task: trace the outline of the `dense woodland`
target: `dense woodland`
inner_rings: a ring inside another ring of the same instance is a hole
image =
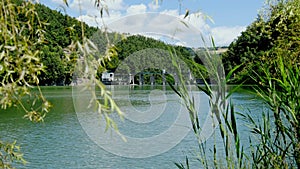
[[[31,38],[37,41],[37,38],[41,38],[34,31],[41,29],[43,30],[43,42],[36,44],[32,50],[36,50],[40,51],[38,56],[42,62],[44,67],[46,71],[41,72],[39,76],[39,85],[67,85],[71,83],[72,77],[72,72],[76,58],[65,58],[64,48],[71,44],[71,41],[74,40],[80,39],[83,29],[87,37],[91,36],[97,29],[89,26],[61,12],[56,11],[49,8],[41,4],[37,3],[34,7],[37,17],[31,20],[33,28],[29,28],[24,30],[19,36],[31,36]],[[27,21],[28,23],[27,17],[29,9],[23,9],[26,11],[14,11],[19,14],[17,16],[20,23],[24,22],[25,25]],[[21,0],[15,0],[11,1],[19,6],[24,2]],[[4,39],[0,39],[1,44]],[[31,34],[30,30],[32,30],[32,36]]]
[[[41,45],[36,47],[42,52],[40,57],[45,67],[46,67],[46,71],[41,73],[40,77],[40,85],[67,85],[71,83],[72,79],[72,74],[74,67],[77,58],[72,57],[68,58],[65,57],[64,48],[71,44],[72,38],[75,40],[81,38],[82,31],[81,27],[82,25],[86,36],[89,37],[98,29],[91,27],[90,28],[87,24],[79,22],[78,20],[55,10],[52,10],[45,6],[41,4],[36,4],[36,10],[38,14],[41,21],[47,23],[45,26],[45,42]]]

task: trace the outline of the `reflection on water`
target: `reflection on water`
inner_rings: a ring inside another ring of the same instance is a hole
[[[149,158],[134,159],[117,156],[103,150],[88,137],[81,127],[74,110],[71,88],[50,87],[43,90],[47,98],[52,102],[54,106],[42,124],[34,124],[22,118],[23,114],[18,108],[13,108],[3,111],[1,109],[0,118],[0,133],[1,139],[9,141],[16,140],[21,144],[25,159],[30,162],[25,167],[21,166],[19,168],[43,168],[47,169],[60,168],[72,169],[76,168],[85,169],[92,169],[99,168],[103,169],[120,168],[175,168],[174,162],[180,162],[184,160],[186,155],[192,157],[197,149],[196,145],[196,140],[192,132],[191,132],[176,146],[165,153]],[[157,118],[148,123],[136,123],[127,119],[123,122],[119,121],[120,132],[126,135],[134,137],[146,137],[159,134],[167,129],[176,118],[179,105],[178,98],[175,93],[168,89],[165,91],[161,88],[157,88],[156,90],[164,91],[167,101],[165,111]],[[141,112],[146,112],[151,109],[151,97],[157,97],[157,95],[151,95],[152,88],[140,88],[118,87],[114,86],[111,90],[117,103],[125,111],[129,103]],[[259,113],[261,104],[251,96],[243,93],[236,93],[231,97],[237,106],[239,111],[246,112],[241,106],[247,107]],[[128,92],[130,102],[124,98],[122,92]],[[155,104],[163,104],[165,100],[156,99]],[[242,140],[248,140],[249,135],[242,135]],[[240,125],[239,130],[246,130],[246,126]],[[197,161],[193,160],[190,162],[196,168]],[[205,118],[201,118],[202,124]],[[197,94],[204,94],[199,92]],[[207,115],[201,114],[205,117]]]

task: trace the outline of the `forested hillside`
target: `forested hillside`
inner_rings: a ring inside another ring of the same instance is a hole
[[[172,48],[174,47],[175,50],[177,55],[182,59],[183,59],[187,62],[194,59],[195,55],[195,54],[191,49],[181,46],[174,46],[170,45],[158,40],[151,38],[139,35],[134,35],[126,38],[122,40],[115,44],[115,48],[117,51],[117,56],[113,58],[112,59],[111,63],[108,69],[112,71],[114,71],[117,67],[121,59],[122,60],[123,60],[127,57],[139,51],[142,51],[146,49],[161,49],[167,51]]]
[[[15,25],[8,20],[6,22],[6,26],[15,26],[20,28],[19,36],[24,38],[25,36],[29,40],[39,42],[32,45],[31,50],[38,51],[36,54],[46,69],[39,74],[39,85],[67,85],[71,83],[72,77],[72,71],[76,58],[69,58],[65,57],[64,48],[71,44],[71,40],[80,40],[82,36],[82,27],[85,33],[85,36],[90,37],[97,29],[89,26],[86,24],[81,22],[76,19],[55,10],[53,10],[39,3],[28,5],[26,9],[21,7],[24,2],[23,0],[13,0],[11,3],[21,8],[11,8],[17,16],[18,23],[23,23],[23,25]],[[6,37],[1,36],[0,39],[1,45],[4,40]],[[28,20],[29,15],[36,16]],[[6,72],[0,72],[1,74]]]
[[[67,85],[71,83],[72,77],[72,72],[76,59],[77,58],[66,58],[64,52],[64,48],[71,44],[71,40],[80,40],[82,36],[82,31],[81,27],[83,25],[84,32],[87,37],[90,37],[97,29],[89,26],[84,23],[81,25],[81,22],[76,19],[55,10],[52,10],[45,6],[41,4],[36,4],[36,10],[41,21],[46,23],[45,28],[45,42],[41,45],[36,47],[43,52],[40,57],[43,63],[47,70],[40,75],[40,85]]]
[[[104,54],[107,50],[108,45],[113,44],[109,50],[115,54],[112,54],[110,59],[106,59],[104,66],[108,71],[115,71],[122,60],[134,53],[143,50],[145,55],[153,55],[153,58],[159,58],[162,53],[145,53],[145,51],[152,51],[144,49],[160,49],[168,52],[170,48],[174,49],[177,55],[187,64],[189,69],[194,72],[194,76],[197,76],[197,70],[201,63],[200,59],[192,49],[186,47],[169,45],[161,41],[139,35],[134,35],[103,32],[97,28],[91,27],[84,23],[82,23],[76,19],[56,10],[53,10],[41,4],[37,3],[33,5],[37,14],[37,20],[32,20],[33,24],[37,27],[32,30],[38,30],[38,27],[42,27],[44,32],[41,43],[34,45],[35,50],[41,51],[37,54],[46,70],[39,73],[39,85],[43,86],[46,85],[68,85],[72,82],[72,78],[75,64],[77,60],[78,55],[73,55],[65,50],[72,42],[72,41],[81,40],[82,36],[82,27],[84,31],[84,35],[90,39],[98,48],[100,52],[99,54]],[[26,11],[16,11],[20,21],[25,20]],[[14,0],[13,3],[19,5],[24,2],[20,0]],[[153,66],[160,63],[160,61],[153,59]],[[26,35],[29,30],[22,32]],[[33,35],[32,38],[37,38],[37,35]],[[193,61],[200,63],[196,65]],[[150,70],[153,71],[163,71],[161,70]],[[105,70],[99,70],[100,73]],[[109,38],[110,44],[107,43]],[[140,63],[134,63],[137,65]]]
[[[110,58],[111,59],[106,61],[105,66],[108,71],[114,72],[126,57],[131,57],[130,62],[130,67],[126,68],[123,72],[127,70],[135,70],[144,71],[150,73],[161,74],[163,71],[157,68],[172,69],[172,66],[170,52],[175,54],[185,63],[186,67],[182,69],[186,70],[190,69],[194,77],[199,78],[199,72],[201,65],[201,61],[200,57],[193,49],[182,46],[176,46],[168,44],[158,40],[140,35],[132,35],[124,38],[115,43],[113,50],[117,52]],[[161,77],[155,77],[158,84],[162,84]],[[145,65],[153,68],[150,70],[142,70]],[[149,83],[149,79],[148,75],[145,75],[145,83]],[[146,61],[140,58],[148,58]],[[134,73],[139,73],[138,71]]]

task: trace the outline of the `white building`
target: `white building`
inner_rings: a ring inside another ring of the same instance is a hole
[[[110,82],[114,81],[114,73],[112,73],[104,72],[103,74],[102,72],[102,77],[101,78],[103,82],[105,81],[108,82],[106,81]]]

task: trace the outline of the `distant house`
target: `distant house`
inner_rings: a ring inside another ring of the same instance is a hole
[[[102,82],[113,82],[114,80],[114,73],[110,72],[111,73],[107,72],[106,72],[102,73],[102,74],[101,78]]]

